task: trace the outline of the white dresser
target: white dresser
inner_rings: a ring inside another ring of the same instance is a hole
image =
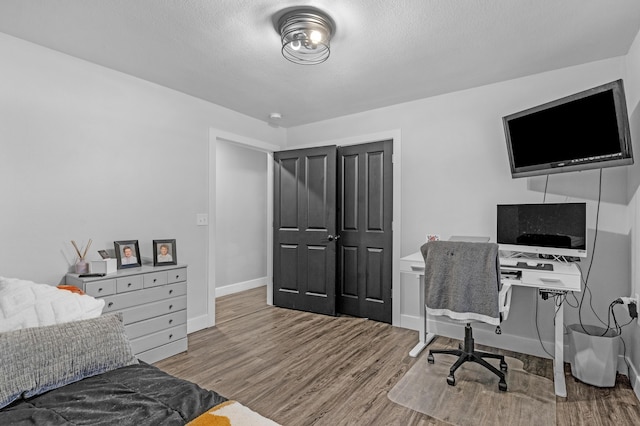
[[[152,363],[187,350],[187,265],[173,265],[156,267],[146,266],[122,270],[102,277],[80,277],[76,274],[66,274],[66,284],[77,286],[89,295],[106,300],[103,313],[114,312],[122,312],[126,332],[131,342],[132,349],[138,358],[148,363]]]

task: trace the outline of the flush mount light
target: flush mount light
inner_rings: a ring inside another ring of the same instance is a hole
[[[329,16],[316,9],[303,8],[289,11],[280,18],[277,25],[281,38],[283,56],[288,60],[297,64],[310,65],[322,63],[327,60],[330,54],[330,41],[335,29],[335,25]]]

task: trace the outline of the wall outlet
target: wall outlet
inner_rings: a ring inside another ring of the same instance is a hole
[[[208,214],[204,213],[205,214],[197,214],[196,217],[196,225],[199,226],[207,226],[208,224]]]

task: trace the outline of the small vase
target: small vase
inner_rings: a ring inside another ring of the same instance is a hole
[[[82,274],[87,273],[88,269],[88,264],[85,260],[81,259],[75,265],[75,270],[77,274]]]

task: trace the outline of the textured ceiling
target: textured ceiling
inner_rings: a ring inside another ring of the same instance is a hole
[[[212,102],[267,122],[272,111],[282,113],[281,126],[288,127],[565,67],[626,54],[640,27],[640,0],[363,0],[38,0],[1,0],[0,5],[0,31]],[[328,62],[313,66],[291,64],[280,55],[279,35],[274,30],[272,16],[282,9],[297,5],[313,6],[325,11],[335,20],[337,28]]]

